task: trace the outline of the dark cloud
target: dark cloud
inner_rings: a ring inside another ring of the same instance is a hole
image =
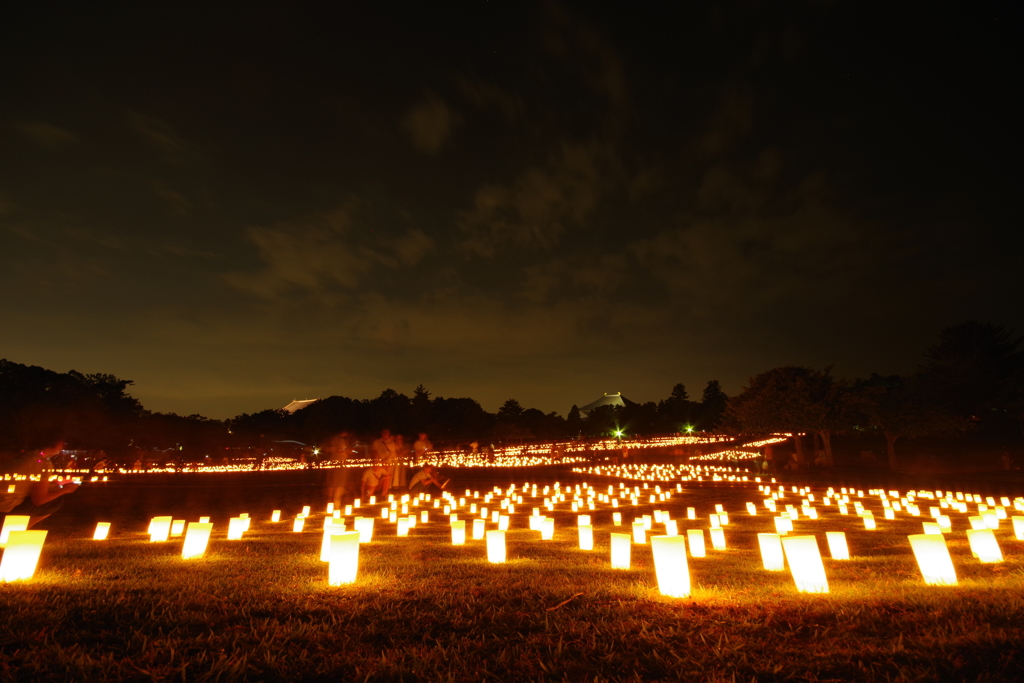
[[[13,128],[26,138],[39,145],[54,150],[63,149],[78,142],[78,137],[73,133],[63,128],[42,121],[22,121],[11,124]]]
[[[443,100],[433,93],[429,93],[424,100],[413,106],[401,119],[401,126],[413,144],[419,151],[429,154],[436,154],[451,136],[456,126],[461,120],[458,114]]]

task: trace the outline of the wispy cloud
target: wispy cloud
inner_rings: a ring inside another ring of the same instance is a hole
[[[12,123],[11,127],[27,139],[43,147],[53,150],[61,150],[78,142],[78,136],[68,130],[49,123],[38,121],[21,121]]]
[[[419,151],[429,154],[437,154],[451,136],[455,127],[460,121],[459,115],[443,100],[434,93],[428,93],[424,99],[412,107],[402,118],[400,122],[401,127]]]

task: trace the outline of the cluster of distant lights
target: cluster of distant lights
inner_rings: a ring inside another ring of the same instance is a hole
[[[423,464],[460,468],[481,467],[508,467],[523,468],[559,464],[574,464],[586,462],[595,455],[617,453],[625,449],[632,451],[719,443],[731,440],[727,436],[686,434],[642,439],[610,438],[595,442],[563,441],[551,443],[507,446],[496,448],[491,451],[467,452],[456,449],[442,449],[428,453]],[[55,475],[80,477],[92,475],[90,481],[98,481],[96,474],[230,473],[237,472],[304,470],[311,465],[296,458],[273,456],[257,461],[252,459],[239,463],[216,464],[196,463],[149,465],[143,468],[119,467],[93,470],[70,468],[48,470]],[[376,464],[373,458],[319,461],[316,466],[321,468],[364,467]],[[319,456],[319,449],[314,449],[313,456]]]
[[[243,514],[232,518],[216,542],[241,540],[254,521],[294,532],[323,531],[318,557],[329,565],[328,584],[338,585],[357,581],[359,546],[383,535],[407,538],[418,526],[441,522],[450,527],[452,545],[470,545],[469,541],[485,541],[487,562],[506,562],[505,531],[529,531],[540,535],[517,536],[517,546],[525,550],[530,542],[555,540],[555,513],[576,514],[575,524],[559,522],[564,541],[567,526],[582,552],[595,550],[595,531],[609,532],[610,567],[629,569],[631,547],[650,545],[659,589],[667,596],[686,597],[691,594],[688,559],[702,560],[727,549],[727,533],[736,526],[756,530],[763,571],[790,571],[798,592],[829,593],[828,579],[816,532],[824,531],[830,561],[844,562],[864,555],[871,534],[893,523],[920,522],[922,533],[907,536],[925,585],[956,586],[956,571],[945,540],[965,533],[972,555],[979,563],[1000,563],[1003,557],[996,533],[1024,542],[1024,514],[1024,497],[989,497],[958,491],[912,489],[902,493],[898,490],[783,486],[774,479],[749,478],[725,468],[701,465],[630,465],[589,468],[592,475],[641,477],[643,481],[569,485],[513,484],[483,492],[405,495],[356,501],[340,510],[329,504],[323,513],[314,513],[308,505],[288,520],[276,509],[265,522]],[[26,530],[28,518],[8,515],[0,532],[0,545],[7,544],[0,569],[0,582],[32,578],[47,532]],[[760,502],[746,501],[744,510],[727,510],[721,503],[699,515],[695,506],[686,507],[684,483],[689,482],[743,482],[756,487]],[[182,537],[182,559],[202,559],[214,527],[206,517],[194,522],[155,516],[146,532],[154,544]],[[93,540],[104,541],[110,538],[111,522],[101,522],[95,530]],[[118,530],[125,539],[137,537],[143,532]],[[632,522],[623,518],[624,510],[632,513]],[[657,483],[661,479],[675,479],[674,483]],[[859,517],[860,527],[849,524]]]

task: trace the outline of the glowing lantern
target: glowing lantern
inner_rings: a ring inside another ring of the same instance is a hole
[[[199,523],[210,523],[210,517],[206,516],[202,516],[198,519]]]
[[[863,522],[865,530],[873,530],[877,529],[873,514],[869,512],[863,512],[862,517]]]
[[[1018,516],[1013,516],[1011,519],[1013,526],[1014,533],[1017,540],[1024,540],[1024,517]]]
[[[746,508],[748,512],[751,516],[757,516],[757,510],[755,504],[751,502],[746,502]]]
[[[187,525],[182,550],[182,559],[188,559],[202,557],[206,550],[213,526],[211,523],[192,522]]]
[[[505,563],[506,557],[505,532],[500,530],[487,530],[486,535],[487,557],[489,562],[494,563]]]
[[[943,533],[950,532],[952,529],[951,520],[948,515],[939,515],[935,517],[936,523],[938,523]]]
[[[826,533],[826,537],[832,559],[837,560],[849,560],[850,556],[845,533],[840,531],[830,531]]]
[[[332,534],[344,532],[346,528],[344,524],[336,522],[333,517],[328,517],[325,521],[323,532],[320,556],[320,562],[328,562],[330,559],[330,551],[331,545],[330,538]]]
[[[0,530],[0,547],[5,546],[8,540],[9,534],[14,531],[24,531],[28,529],[28,525],[31,517],[26,515],[7,515],[4,520],[3,526]]]
[[[330,515],[333,514],[334,510],[334,503],[330,501],[327,505],[326,510],[326,514]]]
[[[355,517],[353,524],[354,529],[360,533],[360,543],[368,543],[372,541],[375,518],[373,517]]]
[[[281,516],[281,510],[274,510],[272,513],[271,522],[276,523],[280,522]]]
[[[554,518],[546,517],[541,518],[540,526],[541,536],[542,540],[553,540],[555,527],[555,522]]]
[[[300,515],[295,518],[293,525],[293,532],[302,532],[304,527],[305,517]]]
[[[429,515],[428,511],[424,510],[420,512],[420,522],[424,524],[428,523]]]
[[[155,517],[151,520],[150,527],[150,542],[163,542],[168,540],[173,519],[170,516]]]
[[[613,512],[613,526],[622,526],[622,517],[621,512]]]
[[[631,537],[629,534],[615,533],[610,534],[611,542],[611,567],[614,569],[629,569],[631,556]]]
[[[498,521],[498,530],[503,531],[507,531],[510,527],[510,517],[507,515],[500,515]]]
[[[1004,561],[1000,548],[992,530],[985,527],[985,529],[973,529],[967,531],[969,543],[972,552],[982,563],[995,563]]]
[[[591,525],[591,515],[577,515],[577,522],[578,526],[582,526]]]
[[[678,536],[678,528],[676,520],[668,520],[664,523],[665,529],[665,535],[670,536]]]
[[[646,526],[642,520],[633,521],[632,527],[633,535],[633,543],[646,544]]]
[[[347,505],[345,506],[344,515],[347,516],[351,516],[353,513],[353,505]],[[358,507],[358,500],[356,503],[356,507]]]
[[[716,528],[711,528],[709,531],[713,549],[718,550],[726,550],[726,542],[723,528],[718,527]]]
[[[797,588],[799,592],[816,593],[828,593],[829,589],[822,560],[815,536],[785,536],[782,540],[785,555]]]
[[[357,577],[360,537],[360,532],[343,532],[330,534],[330,555],[328,573],[328,583],[332,586],[354,583]]]
[[[886,507],[884,510],[884,518],[887,520],[895,520],[895,513],[892,507]]]
[[[700,558],[706,557],[706,550],[704,537],[704,533],[702,529],[691,529],[687,531],[687,538],[689,545],[689,549],[691,557]]]
[[[781,543],[781,537],[779,534],[767,533],[758,533],[758,540],[761,553],[763,566],[765,570],[774,571],[781,571],[785,569],[784,555]]]
[[[410,525],[408,517],[402,517],[397,520],[397,536],[402,537],[408,536]],[[474,520],[474,538],[476,538],[476,522],[482,522],[482,520]]]
[[[793,530],[792,518],[784,515],[775,517],[774,520],[776,530],[779,535],[785,535]]]
[[[982,517],[986,528],[993,529],[999,529],[999,518],[997,513],[993,512],[986,512]]]
[[[3,555],[0,565],[0,580],[5,582],[30,579],[34,575],[47,533],[45,530],[9,530]]]
[[[302,516],[307,517],[310,515],[311,511],[311,507],[307,505],[302,508],[302,513],[301,511]]]
[[[456,520],[451,522],[452,542],[453,545],[464,545],[466,540],[465,520]]]
[[[485,520],[477,518],[473,520],[472,535],[473,540],[481,540],[485,537],[486,524]]]
[[[942,530],[939,524],[934,522],[922,522],[923,530],[923,534],[931,534],[940,535],[942,534]]]
[[[186,520],[173,520],[170,532],[170,536],[175,537],[181,536],[184,531]]]
[[[590,525],[578,525],[578,532],[579,548],[582,550],[593,550],[593,527]]]
[[[229,525],[227,535],[227,540],[242,540],[245,528],[247,525],[247,520],[240,518],[231,518],[229,521]]]
[[[924,580],[927,585],[957,585],[957,579],[954,567],[943,535],[928,534],[908,535],[910,542]]]
[[[94,532],[93,540],[107,540],[111,524],[108,522],[98,522]]]
[[[660,593],[672,597],[688,597],[690,593],[690,580],[687,559],[685,538],[678,536],[673,537],[665,536],[652,536],[651,541],[652,551]]]
[[[981,516],[970,516],[968,519],[971,525],[972,530],[979,530],[987,528],[984,518]]]
[[[710,528],[720,528],[721,526],[719,519],[719,514],[713,514],[709,516]]]

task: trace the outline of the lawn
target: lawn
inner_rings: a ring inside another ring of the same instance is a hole
[[[0,677],[6,680],[404,680],[546,680],[599,681],[672,680],[1024,680],[1024,542],[1016,541],[1007,519],[996,533],[1006,562],[986,565],[973,558],[966,541],[967,517],[953,512],[954,531],[947,537],[960,582],[956,587],[925,586],[906,538],[928,518],[899,514],[894,522],[883,519],[878,498],[864,497],[880,529],[865,531],[859,518],[819,506],[820,520],[796,520],[796,533],[815,533],[824,554],[830,594],[798,594],[789,572],[763,571],[755,534],[775,529],[755,483],[688,483],[667,502],[621,506],[625,527],[612,526],[612,509],[601,503],[593,513],[595,550],[577,549],[576,516],[564,502],[555,508],[556,538],[548,542],[527,528],[527,517],[541,499],[517,506],[507,538],[508,563],[487,564],[484,540],[452,547],[448,519],[430,507],[431,521],[399,539],[394,526],[378,519],[373,542],[361,546],[358,582],[342,587],[327,586],[327,565],[319,561],[323,512],[322,493],[307,473],[138,477],[84,488],[41,527],[51,529],[37,573],[31,581],[0,585]],[[632,517],[667,509],[681,530],[706,527],[717,503],[730,512],[726,550],[688,561],[694,588],[690,599],[666,598],[658,592],[649,545],[633,545],[631,570],[609,567],[609,533],[627,530]],[[620,480],[568,472],[564,467],[462,472],[458,493],[532,481],[575,485],[586,481],[600,493]],[[151,544],[145,532],[149,517],[161,513],[189,520],[208,514],[216,526],[205,558],[181,560],[181,539]],[[824,531],[846,531],[853,560],[829,560]],[[292,533],[290,522],[269,523],[271,509],[293,517],[306,504],[315,510],[303,533]],[[242,541],[226,541],[227,517],[244,512],[254,520]],[[110,541],[89,540],[96,520],[113,523]],[[800,497],[791,493],[778,503],[799,505]],[[745,512],[747,501],[758,503],[758,516]],[[686,520],[686,507],[696,507],[697,521]]]

